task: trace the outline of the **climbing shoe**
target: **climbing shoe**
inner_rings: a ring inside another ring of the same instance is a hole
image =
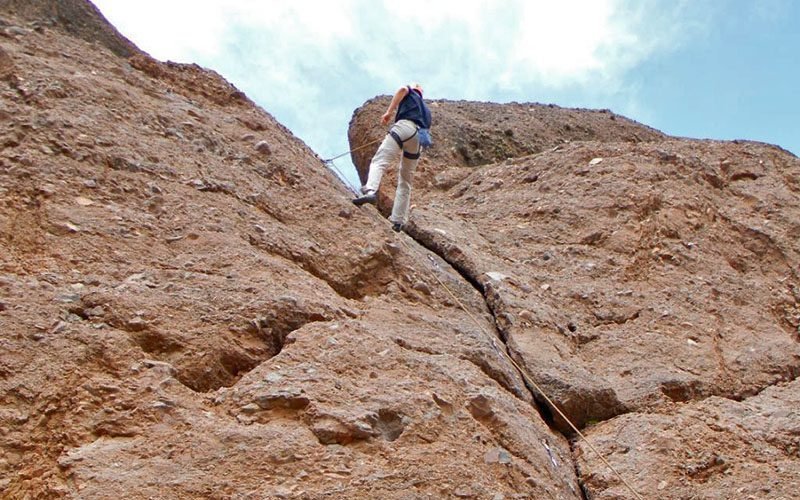
[[[356,198],[352,200],[356,206],[360,206],[368,203],[375,204],[377,200],[377,196],[374,192],[372,193],[368,193],[362,196]]]
[[[394,222],[392,225],[392,229],[396,232],[400,232],[403,228],[403,224],[399,222]]]

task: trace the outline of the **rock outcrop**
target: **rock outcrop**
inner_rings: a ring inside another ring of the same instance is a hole
[[[6,13],[18,20],[27,22],[27,26],[11,26],[19,32],[28,29],[43,31],[45,27],[58,29],[91,43],[97,43],[122,57],[129,57],[142,52],[129,40],[117,31],[91,2],[84,0],[0,0],[0,13]]]
[[[777,147],[745,141],[723,142],[671,138],[607,112],[562,109],[534,104],[501,106],[493,104],[433,101],[435,146],[420,164],[408,234],[452,264],[484,295],[507,347],[522,368],[571,421],[599,443],[601,452],[619,466],[645,497],[674,498],[789,498],[797,482],[775,482],[762,461],[768,458],[749,446],[771,443],[766,453],[780,465],[779,478],[798,473],[798,468],[785,465],[797,458],[791,427],[800,424],[791,397],[772,396],[765,411],[762,393],[786,394],[800,372],[799,287],[800,159]],[[590,498],[625,498],[632,493],[581,443],[577,444],[582,478]],[[369,102],[354,113],[349,137],[367,141],[384,133],[377,121],[387,102],[383,97]],[[728,466],[708,465],[702,473],[687,474],[692,452],[715,450],[728,441],[725,452],[717,451]],[[747,431],[756,437],[754,442],[737,434],[736,423],[748,414],[778,413],[787,419],[773,425],[767,417],[747,418]],[[390,178],[381,188],[379,208],[388,214],[394,187]],[[506,134],[504,118],[528,111],[530,118]],[[555,427],[574,439],[572,428],[550,407]],[[369,151],[353,158],[363,178],[368,169]],[[503,149],[498,157],[462,151],[459,143],[481,152]],[[699,414],[709,415],[706,427],[686,423]],[[660,435],[671,447],[654,449],[651,440]],[[508,137],[527,148],[515,150],[502,141]],[[730,422],[727,426],[712,426],[709,419]],[[537,402],[548,409],[543,395],[534,393]],[[502,159],[510,151],[519,151],[520,156]],[[585,135],[570,136],[577,129]]]
[[[198,66],[158,62],[125,40],[88,1],[0,0],[0,496],[4,498],[633,498],[632,494],[544,399],[551,399],[644,498],[792,498],[798,486],[798,385],[800,159],[772,145],[676,139],[608,111],[574,110],[545,105],[433,102],[435,146],[420,163],[407,233],[394,233],[384,217],[394,190],[391,175],[384,180],[378,209],[352,206],[349,192],[306,145],[222,77]],[[349,133],[354,147],[380,138],[384,96],[356,111]],[[373,148],[353,157],[363,179]]]
[[[137,50],[122,53],[64,27],[64,22],[40,23],[35,16],[67,4],[96,13],[87,2],[6,2],[0,12],[5,35],[0,40],[0,366],[0,493],[3,498],[406,498],[415,497],[510,498],[517,494],[543,498],[580,498],[580,490],[568,440],[547,426],[516,368],[501,351],[493,317],[482,296],[447,263],[406,236],[396,234],[377,212],[353,208],[348,191],[309,148],[222,78],[197,66],[157,62]],[[94,25],[91,16],[75,25]]]

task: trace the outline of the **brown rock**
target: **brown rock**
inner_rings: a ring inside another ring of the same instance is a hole
[[[422,167],[415,184],[415,208],[410,234],[445,259],[481,288],[511,355],[528,375],[579,428],[631,412],[668,408],[675,402],[701,402],[712,394],[738,399],[794,377],[800,367],[797,314],[762,315],[761,310],[794,311],[800,298],[787,282],[800,257],[800,248],[790,235],[798,196],[794,181],[786,181],[785,169],[800,172],[797,158],[775,147],[754,143],[674,139],[611,114],[530,105],[527,110],[543,120],[530,127],[522,117],[523,106],[433,101],[438,146],[428,153],[430,170]],[[486,154],[497,143],[499,153],[518,147],[484,130],[484,124],[501,121],[501,117],[517,116],[520,124],[507,136],[533,146],[534,155],[507,161]],[[375,125],[386,101],[382,98],[368,102],[354,114],[349,133],[353,147],[383,132]],[[708,470],[726,469],[731,462],[727,457],[708,455],[691,468],[699,478]],[[765,227],[742,199],[743,193],[769,206],[775,216]],[[568,435],[571,427],[537,394],[545,417]],[[477,399],[467,406],[475,418],[492,419],[486,405]],[[365,178],[372,150],[353,155],[361,176]],[[571,136],[569,144],[559,145],[560,137],[534,131],[551,125]],[[663,456],[657,466],[655,456],[648,467],[678,467],[684,465]],[[383,199],[391,201],[394,181],[388,178],[382,186]],[[649,168],[655,160],[663,169],[655,178]],[[582,126],[556,126],[576,119]],[[605,494],[625,494],[616,485]],[[465,175],[462,164],[475,167]],[[390,204],[379,206],[386,213]]]
[[[15,67],[13,60],[9,54],[0,46],[0,80],[7,80],[12,77]]]
[[[777,386],[798,374],[797,206],[798,159],[766,144],[678,140],[609,112],[530,105],[434,101],[437,144],[418,166],[413,217],[399,236],[369,208],[354,208],[345,189],[302,142],[220,76],[199,66],[159,62],[126,44],[87,1],[0,0],[0,9],[11,26],[56,17],[53,28],[3,40],[0,69],[9,86],[0,96],[8,129],[0,175],[3,304],[12,296],[14,314],[0,313],[0,381],[9,397],[0,415],[0,489],[8,497],[208,497],[397,498],[411,490],[418,497],[582,498],[576,469],[593,497],[626,496],[619,482],[578,445],[573,455],[565,426],[540,392],[551,396],[637,488],[663,498],[718,495],[733,498],[792,494],[796,489],[795,382]],[[349,131],[354,146],[384,136],[376,122],[387,100],[380,98],[360,108]],[[269,138],[270,161],[258,162],[252,149],[257,137]],[[395,190],[389,177],[380,194],[385,212]],[[372,150],[354,155],[363,175]]]
[[[272,154],[272,151],[270,146],[268,142],[263,140],[258,142],[255,146],[256,151],[260,153],[265,156],[268,156]]]
[[[738,401],[715,397],[681,406],[675,414],[639,413],[622,416],[592,428],[588,437],[623,476],[631,479],[638,492],[659,491],[659,497],[680,498],[690,495],[718,495],[741,498],[791,498],[799,484],[794,464],[798,446],[796,431],[800,423],[800,415],[785,408],[797,408],[800,381],[770,387],[757,396]],[[587,448],[586,444],[578,443],[581,471],[595,471],[591,478],[588,472],[583,477],[589,495],[601,497],[616,493],[626,495],[626,490]],[[663,468],[665,457],[675,457],[674,468]],[[649,472],[636,475],[633,470]]]
[[[308,406],[310,402],[308,398],[302,394],[302,391],[297,389],[289,389],[256,396],[254,402],[262,409],[266,410],[280,408],[299,410]]]

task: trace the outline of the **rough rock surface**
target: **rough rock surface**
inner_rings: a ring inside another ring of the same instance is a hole
[[[797,270],[800,263],[800,159],[777,147],[753,142],[720,142],[670,138],[609,113],[562,109],[538,105],[432,102],[435,145],[422,163],[412,198],[413,212],[407,231],[420,243],[442,256],[483,293],[509,350],[527,374],[590,439],[596,439],[604,456],[613,456],[625,475],[646,498],[789,498],[797,480],[776,487],[775,477],[796,478],[800,470],[796,445],[800,414],[792,397],[776,397],[790,391],[800,370],[800,277]],[[589,498],[629,498],[632,494],[583,444],[579,444],[581,478]],[[517,116],[527,110],[532,117],[507,135],[522,143],[536,144],[515,157],[498,161],[505,153],[474,163],[453,144],[468,144],[476,151],[492,151],[502,133],[503,116]],[[355,112],[350,128],[350,139],[366,141],[385,133],[376,121],[388,101],[379,97]],[[708,466],[708,473],[689,474],[686,457],[726,444],[724,459],[727,467]],[[742,438],[735,424],[746,411],[778,413],[783,420],[775,424],[767,417],[746,419],[754,438]],[[379,208],[386,213],[390,207],[395,179],[387,179],[381,188]],[[582,116],[584,137],[569,136],[557,125],[574,119]],[[729,424],[710,428],[686,423],[700,414]],[[556,428],[574,437],[571,427],[550,407]],[[368,155],[353,157],[363,178],[368,169]],[[668,449],[650,447],[654,435],[673,442]],[[724,480],[708,478],[728,470]],[[765,404],[764,390],[773,395]]]
[[[446,262],[405,235],[394,233],[377,211],[353,208],[346,188],[302,142],[218,75],[198,67],[158,62],[134,49],[126,60],[112,44],[77,33],[68,26],[88,26],[90,32],[116,33],[84,2],[29,1],[1,3],[0,76],[0,490],[2,498],[581,498],[569,441],[546,424],[515,367],[504,354],[493,317],[480,293]],[[53,10],[65,5],[80,7],[60,14],[78,16],[49,23]]]
[[[42,30],[46,27],[52,27],[57,26],[67,32],[91,43],[97,43],[124,57],[128,57],[141,53],[137,47],[108,23],[100,11],[90,2],[83,0],[0,0],[0,12],[6,13],[18,19],[27,21],[27,25],[20,25],[12,26],[10,30],[12,34],[16,31],[23,34],[26,29]]]
[[[0,498],[634,498],[543,399],[543,390],[644,498],[793,498],[800,478],[798,393],[800,308],[799,249],[800,159],[768,144],[676,139],[607,111],[574,110],[535,104],[434,102],[434,147],[419,166],[408,233],[394,233],[377,210],[352,207],[349,193],[309,148],[220,76],[197,66],[158,62],[143,54],[108,25],[90,3],[79,0],[0,1]],[[356,111],[349,134],[354,147],[380,138],[384,96]],[[395,189],[390,175],[382,185],[379,208],[385,215]],[[367,147],[354,157],[363,178],[372,151]]]

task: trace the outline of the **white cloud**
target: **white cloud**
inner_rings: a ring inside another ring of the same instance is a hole
[[[415,2],[364,0],[321,1],[305,0],[168,0],[95,0],[96,5],[127,36],[156,58],[198,63],[217,70],[261,104],[323,156],[331,156],[347,149],[346,130],[353,109],[375,94],[390,93],[406,82],[421,81],[432,98],[495,100],[537,100],[544,89],[551,93],[567,89],[597,94],[599,87],[610,95],[621,90],[624,74],[658,51],[675,45],[685,34],[683,19],[689,2],[611,0],[507,1],[472,0]]]

